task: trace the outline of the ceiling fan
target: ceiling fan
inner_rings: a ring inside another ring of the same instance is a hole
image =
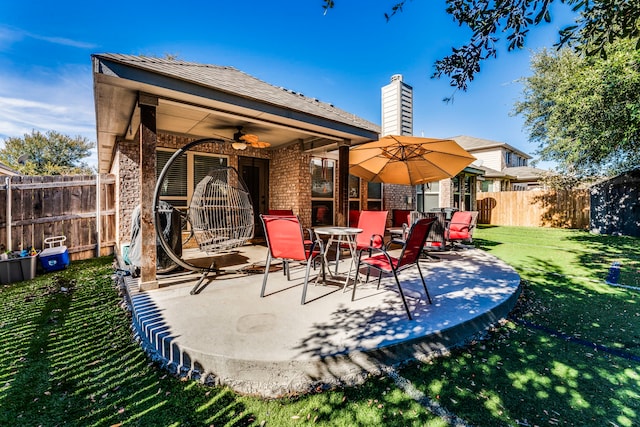
[[[272,145],[268,142],[260,141],[258,136],[254,134],[248,134],[243,132],[243,126],[237,126],[237,132],[233,136],[233,140],[232,147],[235,149],[242,150],[246,149],[247,145],[248,145],[254,148],[266,148]]]

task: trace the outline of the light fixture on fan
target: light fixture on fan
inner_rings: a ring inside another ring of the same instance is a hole
[[[242,130],[243,126],[237,126],[238,132],[234,133],[232,145],[233,149],[242,150],[246,149],[248,145],[255,148],[266,148],[270,146],[270,143],[264,141],[260,141],[258,136],[254,134],[245,134]]]

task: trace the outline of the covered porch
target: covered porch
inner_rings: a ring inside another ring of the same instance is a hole
[[[120,250],[131,238],[132,211],[140,205],[140,227],[141,245],[140,290],[156,289],[160,286],[157,274],[156,231],[154,227],[154,193],[159,171],[172,153],[195,140],[210,138],[216,141],[186,154],[177,171],[163,185],[162,199],[179,209],[188,207],[195,187],[203,173],[214,163],[235,168],[246,183],[253,203],[256,236],[262,232],[258,215],[272,209],[292,209],[306,228],[313,225],[315,208],[331,214],[323,220],[336,225],[346,225],[349,211],[349,147],[377,139],[380,127],[327,102],[267,83],[231,67],[194,63],[178,60],[116,54],[97,54],[92,56],[97,127],[99,171],[114,173],[117,177],[116,213],[117,245]],[[240,134],[250,134],[260,139],[253,144],[239,138]],[[312,179],[314,164],[323,179],[316,183]],[[366,189],[359,196],[366,199]],[[366,202],[358,207],[366,209]]]

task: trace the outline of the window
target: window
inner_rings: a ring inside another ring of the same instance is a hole
[[[464,210],[472,210],[472,196],[473,190],[475,183],[475,177],[470,175],[466,175],[464,179]]]
[[[461,174],[453,178],[453,195],[454,207],[460,210],[472,210],[472,195],[475,184],[476,177],[472,175]]]
[[[312,185],[312,198],[327,198],[332,199],[334,196],[334,180],[335,160],[324,158],[312,158],[311,163]]]
[[[367,184],[368,188],[368,192],[367,209],[370,210],[382,210],[382,183],[376,183],[368,182]]]
[[[168,171],[164,178],[162,187],[160,191],[160,198],[163,200],[176,207],[187,208],[187,199],[188,195],[187,186],[187,159],[184,155],[175,160],[172,166]],[[156,180],[174,152],[170,151],[158,150],[156,162]]]
[[[217,155],[202,153],[187,152],[178,157],[172,164],[164,179],[160,194],[160,198],[175,207],[183,209],[187,208],[195,187],[208,173],[213,168],[226,167],[228,163],[227,157]],[[158,178],[162,170],[174,153],[174,151],[163,149],[158,149],[156,153],[157,155],[156,178]]]
[[[336,161],[332,159],[324,158],[311,158],[310,170],[312,177],[312,187],[311,191],[312,201],[312,226],[329,225],[333,225],[334,207],[334,181]]]
[[[439,202],[440,185],[439,181],[424,184],[416,186],[417,194],[417,206],[420,211],[426,212],[432,209],[439,208],[440,203]]]
[[[208,155],[193,154],[193,167],[194,185],[197,185],[204,177],[208,175],[211,169],[219,168],[223,168],[227,166],[227,159],[223,157],[215,157]]]
[[[333,225],[333,201],[324,201],[312,200],[312,225],[316,226]]]
[[[352,175],[349,175],[349,199],[359,200],[360,194],[360,178]]]

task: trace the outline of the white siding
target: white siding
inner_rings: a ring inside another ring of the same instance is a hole
[[[471,154],[478,159],[482,161],[482,166],[496,170],[501,171],[504,167],[504,157],[501,149],[493,149],[488,151],[472,151]]]
[[[413,135],[413,91],[411,87],[402,81],[402,75],[393,75],[390,83],[381,89],[382,107],[382,136],[393,134],[398,135]]]

